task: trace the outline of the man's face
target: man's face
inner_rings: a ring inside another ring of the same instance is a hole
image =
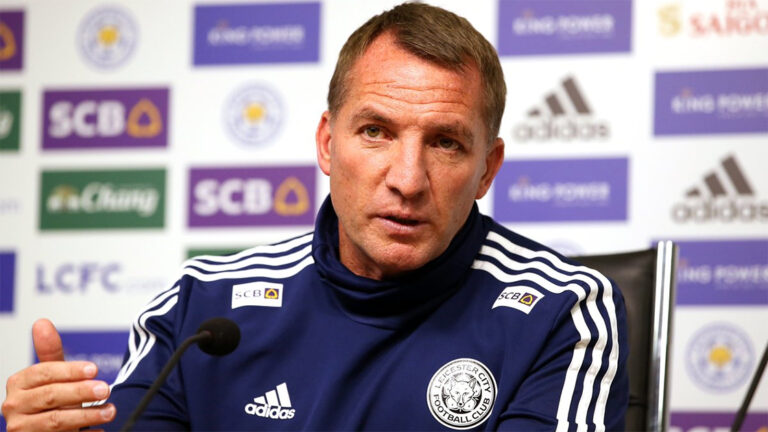
[[[486,193],[503,160],[503,142],[498,138],[489,146],[486,136],[486,124],[481,115],[481,78],[476,66],[461,72],[449,70],[419,58],[397,46],[392,35],[387,33],[376,38],[349,73],[347,97],[333,118],[328,112],[323,114],[316,135],[319,166],[329,176],[332,202],[339,219],[339,249],[341,262],[355,274],[376,279],[392,277],[421,267],[442,253],[466,220],[474,201]]]

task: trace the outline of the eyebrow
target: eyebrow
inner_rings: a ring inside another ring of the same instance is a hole
[[[444,123],[440,123],[431,126],[439,132],[437,133],[453,136],[458,136],[465,140],[469,144],[474,143],[474,135],[472,131],[460,122],[456,121],[454,122]],[[364,108],[357,113],[353,115],[351,120],[353,124],[363,121],[373,121],[385,124],[391,124],[395,122],[380,112],[370,108]]]

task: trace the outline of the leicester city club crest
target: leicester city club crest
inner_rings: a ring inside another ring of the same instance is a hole
[[[251,85],[234,91],[224,109],[224,120],[232,136],[238,141],[247,145],[260,145],[271,141],[279,130],[284,116],[282,104],[276,92],[265,86],[259,85]]]
[[[494,377],[488,368],[482,363],[476,360],[468,358],[461,358],[449,362],[444,365],[435,373],[430,381],[427,391],[427,401],[431,414],[442,424],[450,428],[461,430],[473,428],[486,420],[491,413],[497,394],[497,385]]]
[[[132,53],[138,40],[138,29],[133,18],[126,11],[113,7],[97,9],[89,14],[82,22],[78,34],[78,41],[85,58],[98,67],[107,68],[113,68],[122,64]]]

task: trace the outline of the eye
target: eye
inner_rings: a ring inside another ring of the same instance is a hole
[[[370,138],[379,138],[381,137],[383,133],[381,128],[376,126],[367,126],[364,130],[365,135]]]
[[[437,141],[437,146],[443,149],[448,150],[456,150],[460,149],[461,146],[457,141],[450,138],[444,137],[440,137]]]

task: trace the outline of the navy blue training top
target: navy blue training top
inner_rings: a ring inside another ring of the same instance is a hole
[[[228,317],[239,325],[242,335],[239,347],[226,357],[211,357],[192,346],[138,422],[133,430],[606,430],[622,430],[628,398],[626,325],[623,297],[609,279],[507,229],[474,209],[446,251],[421,269],[393,280],[377,281],[355,275],[340,263],[338,253],[338,220],[328,198],[319,213],[314,232],[272,245],[256,247],[227,257],[203,256],[187,261],[177,282],[150,302],[133,323],[126,355],[109,400],[117,406],[117,419],[105,427],[119,430],[179,343],[194,333],[202,321],[214,316]]]

